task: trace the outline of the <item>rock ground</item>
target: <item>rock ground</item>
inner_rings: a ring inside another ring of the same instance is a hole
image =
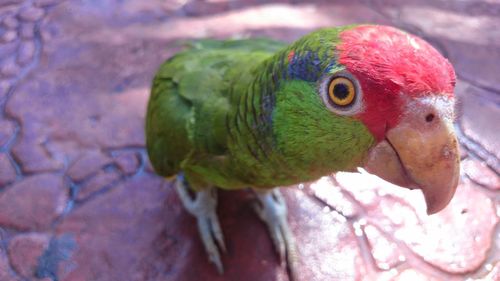
[[[280,267],[265,228],[251,211],[251,196],[244,192],[221,192],[219,211],[228,251],[222,258],[226,268],[225,276],[219,276],[207,261],[197,234],[194,219],[183,210],[171,184],[153,174],[144,149],[143,122],[151,78],[160,62],[179,50],[181,40],[206,37],[233,38],[264,36],[291,41],[318,27],[365,22],[394,25],[423,37],[439,49],[455,66],[459,80],[456,93],[460,101],[456,125],[462,149],[462,179],[455,198],[443,212],[431,217],[425,215],[423,199],[417,191],[400,190],[366,174],[341,174],[283,191],[290,210],[289,221],[299,243],[302,259],[299,274],[305,280],[499,280],[500,234],[498,229],[500,176],[500,139],[499,135],[500,89],[497,78],[500,71],[500,2],[495,0],[435,1],[357,0],[347,1],[175,0],[170,1],[110,0],[104,1],[4,0],[0,2],[0,240],[0,280],[287,280],[286,270]]]

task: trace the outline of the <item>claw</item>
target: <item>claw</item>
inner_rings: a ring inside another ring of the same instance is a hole
[[[200,234],[202,240],[210,261],[216,266],[217,270],[222,275],[224,271],[219,252],[215,244],[212,236],[211,229],[210,220],[204,219],[197,219],[198,227]]]
[[[182,176],[178,176],[175,185],[178,194],[186,210],[191,214],[197,218],[198,230],[209,259],[216,267],[219,273],[223,274],[224,270],[217,245],[224,252],[226,252],[226,248],[223,235],[216,212],[217,198],[216,188],[209,188],[205,190],[197,192],[193,200],[189,194],[187,185]]]
[[[218,220],[217,216],[214,216],[210,218],[211,231],[220,249],[225,253],[227,252],[222,231],[220,226]]]
[[[282,264],[286,260],[287,267],[291,280],[297,280],[297,274],[298,254],[296,249],[294,237],[289,228],[288,223],[286,218],[287,214],[287,209],[285,200],[279,191],[276,189],[269,192],[257,192],[257,197],[258,201],[252,206],[261,220],[266,223],[269,230],[272,241]]]

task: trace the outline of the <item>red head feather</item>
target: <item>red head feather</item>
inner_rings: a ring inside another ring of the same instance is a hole
[[[410,99],[430,95],[443,95],[452,98],[455,81],[455,74],[452,66],[442,55],[424,40],[394,28],[385,26],[370,26],[366,25],[347,30],[340,34],[341,42],[338,47],[339,55],[339,62],[345,66],[360,82],[363,92],[363,97],[365,106],[364,111],[356,117],[361,119],[378,140],[384,139],[386,130],[397,124],[406,101]]]

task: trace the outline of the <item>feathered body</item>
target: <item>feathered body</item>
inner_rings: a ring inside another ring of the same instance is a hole
[[[221,229],[216,216],[216,188],[235,189],[250,187],[258,190],[254,207],[259,217],[265,222],[280,257],[286,256],[292,277],[297,259],[293,238],[286,221],[286,205],[278,190],[262,190],[313,180],[336,171],[351,171],[360,166],[390,182],[404,187],[421,189],[427,204],[427,213],[432,214],[444,209],[452,198],[458,184],[460,159],[452,122],[453,118],[455,74],[450,63],[425,41],[395,28],[384,26],[363,25],[324,29],[308,34],[290,45],[262,39],[227,41],[199,41],[190,49],[176,55],[163,63],[154,79],[146,123],[147,146],[150,159],[157,172],[164,177],[178,175],[175,187],[186,209],[197,218],[199,231],[210,261],[222,272],[223,268],[217,247],[225,249]],[[188,192],[189,187],[196,191],[193,199]]]
[[[152,94],[149,104],[146,128],[148,152],[153,165],[159,174],[166,177],[173,175],[182,170],[191,186],[196,189],[212,185],[228,189],[249,187],[268,188],[312,180],[337,170],[351,170],[360,164],[375,139],[359,119],[332,115],[316,92],[320,77],[343,68],[335,59],[335,51],[341,29],[324,29],[311,34],[289,46],[273,41],[261,39],[230,41],[200,41],[191,49],[176,55],[163,64],[154,79]]]

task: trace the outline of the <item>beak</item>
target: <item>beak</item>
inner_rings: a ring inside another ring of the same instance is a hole
[[[397,126],[387,131],[386,138],[370,150],[365,167],[367,171],[378,176],[387,181],[400,186],[412,189],[421,189],[426,200],[427,214],[434,214],[446,207],[454,195],[459,179],[459,161],[458,142],[453,130],[451,113],[447,114],[438,111],[435,106],[425,104],[416,110],[414,106],[411,111],[404,115]]]

